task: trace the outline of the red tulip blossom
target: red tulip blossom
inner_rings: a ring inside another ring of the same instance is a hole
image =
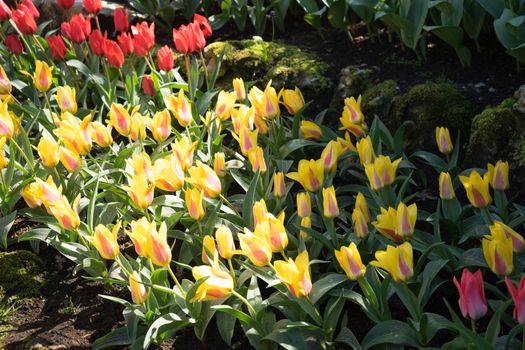
[[[24,47],[20,39],[17,34],[9,34],[5,39],[4,44],[12,54],[18,55],[24,52]]]
[[[515,320],[521,325],[525,325],[525,276],[522,276],[518,288],[515,287],[508,277],[505,278],[505,282],[510,293],[514,301],[515,307],[513,312]]]
[[[67,38],[71,40],[75,43],[81,43],[86,40],[91,32],[91,21],[89,18],[85,18],[82,14],[76,14],[71,17],[69,22],[62,23],[61,28],[62,34]]]
[[[74,6],[75,0],[58,0],[57,2],[58,6],[64,9],[68,9]]]
[[[133,38],[132,40],[131,34],[127,33],[121,33],[121,34],[117,36],[117,40],[120,47],[124,55],[131,55],[134,51]]]
[[[157,57],[158,65],[159,69],[165,72],[169,71],[174,67],[174,63],[173,52],[167,45],[165,45],[157,51]]]
[[[105,50],[105,56],[108,60],[109,63],[113,66],[117,68],[119,68],[123,65],[124,61],[124,55],[121,49],[117,43],[118,42],[116,42],[112,40],[108,40],[106,41]]]
[[[107,32],[104,33],[104,37],[98,29],[94,29],[89,36],[89,44],[92,52],[97,56],[101,57],[105,55],[105,49],[107,38]]]
[[[206,38],[212,35],[212,29],[206,17],[202,16],[198,14],[194,14],[194,23],[198,24],[203,33],[204,37]]]
[[[177,51],[184,54],[190,54],[198,50],[203,49],[206,43],[204,36],[202,31],[197,23],[191,23],[187,26],[183,25],[177,29],[173,29],[173,38]]]
[[[128,10],[126,9],[120,8],[116,8],[114,12],[114,24],[116,31],[123,32],[127,32],[129,27]]]
[[[473,320],[477,320],[485,315],[488,309],[483,284],[483,278],[480,270],[478,270],[474,273],[471,273],[466,267],[462,273],[460,284],[454,276],[453,281],[459,292],[459,304],[463,317],[472,319]]]
[[[47,36],[46,39],[48,43],[51,53],[51,54],[55,60],[62,60],[68,50],[61,36],[60,35],[56,35],[54,36]]]
[[[96,14],[101,11],[102,7],[102,5],[101,0],[82,0],[83,6],[86,11],[91,14]]]
[[[24,6],[30,11],[34,18],[38,19],[40,17],[40,13],[31,0],[22,0],[21,4],[18,6]]]
[[[155,90],[153,80],[152,80],[150,75],[144,75],[141,85],[142,89],[146,95],[150,96],[151,97],[155,95]]]
[[[155,25],[153,22],[149,27],[147,22],[144,21],[137,25],[131,26],[131,30],[133,35],[134,53],[139,56],[144,56],[154,47],[155,43]]]
[[[31,35],[35,33],[37,29],[37,25],[34,17],[29,8],[21,4],[16,10],[12,12],[12,18],[16,26],[20,32],[26,35]]]
[[[6,20],[10,18],[12,14],[12,12],[11,10],[3,0],[0,0],[0,21],[2,21]]]

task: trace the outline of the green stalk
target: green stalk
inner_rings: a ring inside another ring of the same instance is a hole
[[[257,313],[256,311],[246,298],[245,298],[240,294],[234,290],[232,290],[232,295],[236,296],[240,301],[246,305],[252,318],[256,318],[255,317]]]
[[[185,299],[186,295],[186,294],[184,290],[179,282],[172,269],[170,265],[168,265],[168,271],[175,283],[181,292],[181,293]]]

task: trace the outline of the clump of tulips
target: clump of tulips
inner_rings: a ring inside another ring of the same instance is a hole
[[[170,46],[155,47],[154,25],[145,22],[130,25],[127,11],[115,11],[116,41],[90,22],[101,11],[97,1],[83,1],[87,15],[75,14],[61,26],[61,33],[41,39],[35,31],[25,32],[12,18],[21,49],[6,41],[0,72],[0,209],[5,221],[23,214],[39,226],[18,238],[53,246],[92,279],[129,289],[129,298],[102,296],[125,306],[127,324],[95,342],[94,348],[108,347],[115,338],[122,344],[145,348],[177,335],[179,330],[190,326],[201,340],[210,322],[215,322],[223,340],[230,345],[237,321],[254,348],[276,348],[281,342],[300,349],[309,347],[336,348],[340,344],[367,349],[390,343],[412,347],[448,346],[491,348],[498,342],[519,343],[525,320],[523,264],[525,210],[507,197],[509,164],[500,160],[484,169],[459,169],[459,135],[454,144],[446,127],[436,128],[436,153],[421,151],[408,154],[403,151],[403,124],[393,136],[378,118],[371,120],[361,112],[361,97],[345,99],[338,131],[325,126],[323,113],[308,120],[308,105],[299,88],[277,90],[270,80],[264,86],[247,84],[240,77],[232,80],[231,89],[221,90],[214,87],[216,71],[209,75],[200,53],[212,31],[204,17],[196,16],[193,22],[172,32],[176,49],[183,57],[184,67],[179,67]],[[349,321],[357,307],[369,318],[370,330],[356,335]],[[37,18],[26,0],[16,10]],[[431,190],[436,196],[423,202],[419,193]],[[490,317],[491,330],[483,329],[479,319]],[[436,336],[438,331],[448,332],[450,343]],[[27,207],[14,212],[21,197]],[[124,252],[122,246],[129,243],[134,249]],[[66,9],[70,4],[64,0],[58,4]],[[436,172],[424,172],[422,164]],[[391,304],[394,294],[401,302]],[[428,190],[427,183],[439,184]]]

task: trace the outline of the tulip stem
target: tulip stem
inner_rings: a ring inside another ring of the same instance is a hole
[[[469,320],[471,321],[471,328],[474,333],[477,334],[476,327],[476,323],[474,319]]]
[[[34,168],[32,163],[29,160],[26,154],[25,153],[16,141],[15,136],[12,136],[10,140],[15,146],[19,151],[29,167],[30,167],[32,173],[33,171],[34,173]]]
[[[232,264],[231,258],[229,259],[227,259],[229,268],[230,269],[230,273],[232,277],[233,280],[235,280],[235,271]]]
[[[184,297],[185,299],[186,295],[186,294],[184,290],[179,282],[170,265],[168,265],[168,271],[175,283],[179,289],[181,293]]]
[[[233,289],[232,294],[235,296],[243,303],[246,305],[249,311],[251,316],[254,317],[256,316],[256,311],[253,307],[248,301],[247,299],[240,294],[234,290]]]
[[[184,57],[186,69],[187,77],[188,81],[187,82],[189,91],[189,95],[192,101],[194,97],[193,94],[191,79],[191,72],[190,74],[191,66],[190,59],[189,55],[185,55]]]
[[[379,311],[378,304],[378,300],[370,284],[363,275],[357,279],[357,281],[361,289],[365,295],[366,299],[368,299],[376,311]]]
[[[223,202],[235,212],[235,214],[240,216],[239,212],[236,210],[231,202],[221,194],[219,194],[221,200],[223,200]]]
[[[525,350],[525,326],[523,327],[522,342],[522,349]]]
[[[285,250],[281,250],[281,252],[280,252],[282,256],[285,261],[288,261],[288,258],[285,252],[283,251]]]
[[[486,207],[481,208],[482,214],[482,216],[487,223],[488,224],[493,224],[493,220],[487,205]]]
[[[206,80],[206,84],[208,91],[210,88],[209,83],[208,73],[206,63],[206,61],[204,57],[203,52],[202,50],[199,50],[200,58],[201,58],[204,70],[205,80]]]

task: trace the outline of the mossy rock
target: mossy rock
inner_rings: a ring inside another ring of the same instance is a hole
[[[362,96],[363,112],[368,116],[378,115],[380,117],[388,115],[393,99],[400,94],[400,89],[397,83],[393,80],[386,80],[370,87],[364,91]]]
[[[455,139],[455,131],[460,130],[463,137],[468,136],[472,118],[475,114],[475,108],[474,104],[463,96],[456,85],[448,82],[428,82],[413,86],[408,92],[393,99],[391,112],[384,120],[385,124],[392,130],[396,130],[404,121],[409,120],[414,121],[414,126],[408,131],[406,138],[408,147],[414,149],[424,149],[431,150],[436,148],[434,137],[428,137],[429,133],[432,134],[437,126],[444,126],[449,128]]]
[[[43,277],[44,265],[40,258],[31,252],[22,250],[11,252],[1,252],[0,255],[0,286],[0,303],[6,299],[17,300],[38,296],[43,285]]]
[[[232,89],[231,83],[233,78],[240,77],[247,81],[252,80],[257,81],[261,88],[270,80],[277,89],[284,87],[290,88],[299,87],[307,100],[320,97],[325,98],[331,96],[332,88],[332,82],[326,75],[329,67],[327,63],[323,61],[315,54],[292,45],[283,44],[278,42],[267,42],[260,40],[248,39],[250,40],[236,40],[212,43],[206,47],[206,56],[211,62],[211,66],[215,65],[219,56],[223,53],[223,58],[217,84],[220,88]]]
[[[360,95],[364,94],[366,90],[372,88],[376,83],[375,79],[376,73],[379,73],[379,68],[375,66],[369,66],[365,64],[361,65],[352,65],[342,68],[339,77],[339,82],[336,88],[334,99],[335,99],[334,103],[342,105],[344,99],[348,97],[354,97],[356,98]]]

